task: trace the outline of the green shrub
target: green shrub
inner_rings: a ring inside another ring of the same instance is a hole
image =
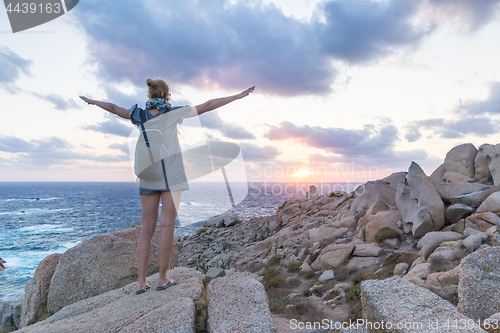
[[[358,320],[358,319],[362,319],[362,308],[361,304],[360,304],[351,309],[350,313],[349,314],[349,319],[354,322]]]
[[[356,275],[352,280],[353,283],[356,284],[363,282],[361,281],[377,279],[378,278],[376,274],[372,272],[366,271],[368,272],[362,272]]]
[[[329,196],[330,197],[342,197],[343,195],[343,193],[341,192],[331,192]]]
[[[299,271],[302,264],[302,263],[297,261],[293,261],[291,262],[290,262],[287,268],[288,273],[289,272]]]
[[[305,272],[303,276],[305,277],[303,278],[309,279],[315,276],[314,271],[309,271]]]
[[[291,287],[291,288],[295,288],[301,285],[301,279],[296,277],[291,278],[287,279],[287,285]]]
[[[280,263],[280,261],[284,258],[280,255],[275,255],[273,256],[269,259],[268,264],[272,265],[276,265]]]
[[[279,276],[274,278],[273,278],[267,283],[267,287],[270,288],[279,288],[284,286],[286,281],[285,277]]]
[[[413,254],[408,252],[397,252],[399,253],[394,253],[388,256],[385,260],[383,264],[383,266],[387,266],[385,267],[396,265],[399,263],[407,262],[405,263],[411,264],[410,260],[413,256]]]
[[[346,266],[342,266],[335,270],[334,269],[335,280],[340,281],[344,281],[348,278],[349,274],[349,272]]]
[[[339,291],[331,291],[324,297],[324,301],[328,300],[333,299],[339,295],[340,294]]]
[[[308,290],[304,290],[303,292],[303,296],[305,297],[308,297],[312,295],[312,292],[311,291],[307,289]]]
[[[361,293],[361,285],[359,282],[352,287],[345,293],[345,298],[348,302],[353,301],[360,299]]]
[[[384,227],[377,231],[376,235],[375,236],[375,240],[380,243],[381,242],[386,239],[391,239],[396,238],[400,239],[400,234],[396,231],[388,227]]]
[[[273,268],[269,271],[267,270],[262,273],[266,273],[267,274],[263,274],[263,279],[264,281],[268,281],[274,278],[279,275],[280,271],[278,269]]]
[[[282,313],[285,307],[282,300],[278,299],[270,299],[269,302],[269,308],[272,313]]]
[[[206,283],[204,283],[205,287],[200,298],[199,299],[195,301],[194,306],[195,304],[195,327],[196,333],[203,333],[207,332],[207,326],[206,328],[207,320],[207,292]]]
[[[266,269],[262,272],[262,274],[260,275],[264,276],[269,274],[275,270],[275,268],[274,267],[270,267]]]

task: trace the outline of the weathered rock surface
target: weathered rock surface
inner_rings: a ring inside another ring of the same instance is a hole
[[[477,212],[477,213],[488,212],[494,213],[496,214],[500,214],[500,192],[495,192],[487,197],[483,203],[478,207]]]
[[[355,247],[351,244],[337,244],[328,246],[332,249],[325,248],[324,251],[329,251],[320,255],[318,258],[322,264],[321,268],[328,269],[336,269],[345,264],[345,263],[352,253]]]
[[[459,221],[461,219],[469,215],[473,212],[473,208],[469,206],[462,204],[456,204],[449,206],[446,210],[446,215],[445,213],[446,220],[450,222],[451,223],[455,223]]]
[[[476,178],[480,180],[492,178],[495,185],[500,185],[500,143],[494,146],[489,144],[484,144],[479,147],[478,153],[476,157],[475,162],[477,170],[475,174]]]
[[[441,232],[443,231],[436,231],[434,232],[428,232],[425,236],[421,238],[417,244],[417,248],[421,249],[420,254],[426,260],[430,254],[442,243],[446,241],[453,241],[465,238],[463,235],[455,232],[449,231]]]
[[[484,320],[495,313],[500,312],[500,247],[493,247],[479,250],[469,255],[462,260],[459,276],[459,285],[458,289],[460,310],[466,316],[475,320]]]
[[[29,281],[27,283],[25,287],[25,293],[20,322],[20,327],[26,326],[29,320],[37,320],[37,315],[40,311],[45,312],[47,311],[47,298],[49,291],[51,280],[62,255],[59,253],[53,253],[42,260],[37,267],[33,278]]]
[[[468,320],[468,318],[456,311],[455,307],[450,303],[425,288],[421,288],[399,277],[394,277],[384,280],[369,280],[361,282],[361,301],[363,309],[363,320],[381,323],[382,321],[386,322],[394,323],[394,327],[391,328],[385,327],[384,332],[429,332],[433,331],[438,332],[458,332],[456,329],[443,327],[446,322],[450,322],[464,320]],[[396,328],[396,323],[421,323],[422,327],[416,327]],[[475,328],[460,330],[460,332],[486,332],[475,325]],[[430,329],[429,324],[437,322],[441,325],[438,330]]]
[[[135,295],[135,283],[129,284],[120,288],[68,305],[47,319],[24,328],[17,332],[49,333],[83,332],[139,332],[141,328],[146,332],[194,332],[195,311],[194,306],[194,300],[200,299],[203,289],[203,276],[200,272],[189,268],[179,267],[167,272],[168,276],[177,281],[177,285],[170,287],[166,290],[158,291],[151,289],[140,295]],[[159,274],[147,277],[148,285],[155,286]]]
[[[373,204],[379,200],[383,202],[388,206],[395,207],[395,196],[396,192],[395,188],[391,186],[382,180],[378,180],[373,182],[367,182],[364,186],[364,191],[358,190],[358,193],[361,192],[355,199],[352,204],[350,210],[353,211],[359,211],[366,212]]]
[[[397,188],[398,184],[401,183],[405,183],[406,179],[407,172],[396,172],[383,179],[382,180],[390,186],[394,188]]]
[[[362,257],[377,257],[381,254],[383,250],[382,248],[378,246],[373,244],[368,244],[362,243],[356,245],[353,255],[355,256]]]
[[[473,207],[475,207],[493,193],[500,191],[500,186],[494,186],[487,189],[480,191],[474,192],[467,194],[455,196],[448,199],[452,204],[461,203]]]
[[[233,272],[223,277],[212,280],[207,287],[207,306],[208,315],[207,324],[208,332],[276,332],[271,316],[268,304],[268,298],[263,285],[254,278],[252,274],[243,272]]]
[[[453,183],[447,183],[439,184],[435,185],[436,190],[443,199],[448,199],[455,197],[473,193],[488,190],[494,187],[490,185],[486,185],[478,183],[464,182],[455,182]]]
[[[53,314],[65,306],[86,298],[101,294],[137,281],[137,267],[136,260],[137,244],[141,227],[137,227],[118,231],[89,239],[66,251],[62,256],[52,278],[48,298],[48,311]],[[146,275],[152,275],[158,271],[158,247],[160,235],[159,225],[153,237],[151,254]],[[171,258],[171,263],[175,262],[177,258]]]
[[[223,268],[217,267],[212,267],[214,268],[210,268],[205,275],[205,280],[207,283],[211,281],[212,279],[220,277],[225,276],[225,271]]]
[[[236,218],[233,217],[228,215],[221,215],[216,217],[209,219],[205,225],[207,226],[214,227],[229,227],[235,225],[237,222]]]
[[[16,300],[4,301],[0,302],[0,331],[3,330],[11,331],[19,328],[21,316],[21,310],[23,299],[14,299]]]
[[[438,230],[443,226],[445,221],[444,216],[444,205],[439,195],[429,177],[428,178],[418,164],[412,162],[408,172],[408,187],[401,183],[397,185],[396,202],[398,208],[401,212],[406,232],[410,227],[414,237],[421,237],[430,231]]]
[[[470,252],[473,252],[477,250],[481,245],[484,242],[488,239],[488,236],[483,232],[479,232],[472,234],[467,237],[463,240],[463,244],[466,249]]]
[[[466,176],[471,178],[475,176],[475,159],[478,151],[472,144],[468,143],[453,147],[447,154],[444,161],[444,166],[447,172],[455,172]]]

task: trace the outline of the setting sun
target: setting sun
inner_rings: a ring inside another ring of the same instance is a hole
[[[315,172],[313,172],[308,169],[306,169],[300,168],[298,171],[292,174],[293,177],[302,178],[312,175]]]

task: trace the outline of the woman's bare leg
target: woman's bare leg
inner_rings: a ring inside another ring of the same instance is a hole
[[[160,262],[159,269],[159,276],[157,284],[159,286],[164,286],[170,281],[175,281],[169,279],[167,276],[167,271],[170,264],[170,258],[172,251],[173,245],[175,221],[181,198],[182,191],[178,191],[166,192],[162,192],[162,209],[160,221],[161,230],[161,234],[159,250],[159,258]]]
[[[146,275],[149,257],[151,250],[151,243],[158,219],[159,205],[161,194],[161,192],[154,192],[156,193],[145,195],[140,195],[142,214],[142,226],[137,249],[138,280],[137,286],[137,290],[143,290],[146,284]]]

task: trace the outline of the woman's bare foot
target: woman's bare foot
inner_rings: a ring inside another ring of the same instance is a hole
[[[172,284],[176,282],[176,281],[167,277],[163,278],[158,278],[157,285],[157,287],[162,287],[170,283]]]
[[[146,281],[139,281],[137,282],[136,291],[137,291],[149,289],[150,287]]]

